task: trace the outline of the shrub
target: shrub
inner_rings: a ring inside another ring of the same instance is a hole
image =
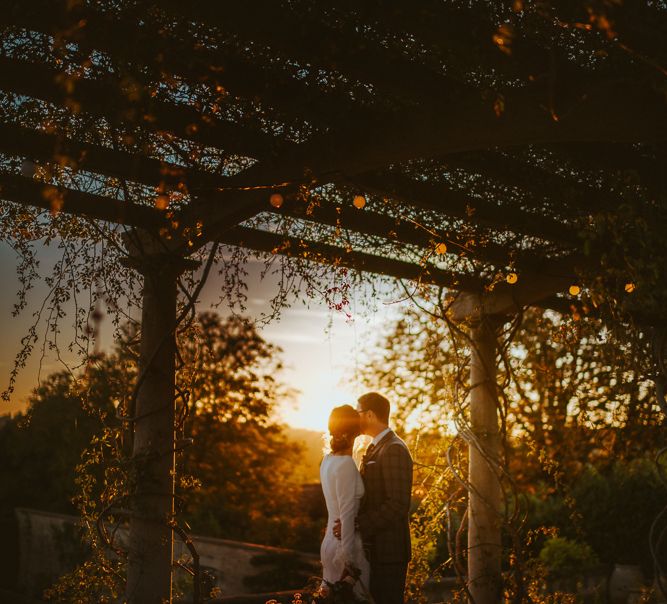
[[[576,575],[583,575],[597,566],[599,561],[593,549],[587,544],[561,537],[552,537],[546,541],[539,554],[539,558],[545,565],[552,577],[558,578]]]

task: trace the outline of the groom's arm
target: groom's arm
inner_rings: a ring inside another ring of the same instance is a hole
[[[363,538],[367,539],[372,538],[377,533],[401,519],[406,517],[409,513],[411,496],[413,462],[408,451],[401,443],[389,446],[378,462],[381,466],[381,470],[386,499],[377,509],[366,510],[358,516],[358,526]]]

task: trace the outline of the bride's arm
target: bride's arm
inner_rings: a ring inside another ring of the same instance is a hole
[[[340,579],[350,574],[354,575],[357,570],[355,558],[355,525],[358,508],[358,502],[362,495],[359,487],[361,483],[358,470],[351,458],[348,463],[343,463],[337,471],[335,485],[340,515],[340,537],[346,571]]]

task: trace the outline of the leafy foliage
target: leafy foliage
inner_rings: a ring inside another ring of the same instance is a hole
[[[580,541],[607,563],[621,553],[611,542],[634,544],[625,551],[640,553],[647,562],[649,525],[662,508],[661,488],[647,458],[658,451],[664,440],[664,422],[641,355],[646,353],[646,341],[620,337],[592,318],[570,319],[528,308],[519,321],[504,328],[499,352],[500,414],[503,439],[504,524],[508,594],[520,599],[533,592],[532,601],[540,601],[539,587],[546,579],[536,557],[546,535],[559,534]],[[435,315],[442,310],[419,299],[416,307],[403,314],[379,338],[365,365],[363,376],[367,387],[395,393],[396,422],[414,443],[427,438],[426,450],[443,452],[438,460],[424,458],[417,474],[439,479],[416,484],[420,505],[412,520],[416,549],[409,584],[423,585],[425,579],[443,572],[465,574],[466,537],[465,512],[467,497],[463,483],[467,475],[466,444],[453,430],[468,429],[467,407],[469,343],[462,332]]]
[[[583,575],[596,565],[598,561],[597,557],[589,545],[580,543],[560,537],[552,537],[546,541],[539,553],[539,557],[552,575],[566,577],[576,575]]]
[[[236,316],[223,320],[216,314],[202,314],[187,335],[183,351],[194,372],[180,375],[180,387],[189,388],[191,408],[182,426],[182,436],[194,439],[178,456],[182,471],[178,495],[188,498],[180,512],[196,532],[219,537],[256,541],[286,547],[315,548],[319,532],[312,518],[294,513],[302,497],[300,486],[293,478],[300,461],[300,448],[286,440],[282,427],[273,421],[273,411],[281,397],[290,395],[279,382],[279,350],[262,339],[250,322]],[[100,356],[82,377],[63,372],[53,375],[33,394],[28,411],[8,423],[0,432],[0,450],[5,461],[0,502],[3,514],[10,514],[15,505],[71,513],[76,509],[83,515],[93,552],[91,558],[49,592],[56,601],[78,602],[82,588],[108,599],[119,590],[118,580],[122,575],[122,557],[111,556],[97,530],[97,520],[123,521],[108,509],[121,505],[132,484],[132,471],[126,460],[127,446],[121,425],[115,418],[116,407],[131,395],[131,384],[136,371],[134,349],[136,338],[133,328],[124,328],[124,340],[111,356]]]

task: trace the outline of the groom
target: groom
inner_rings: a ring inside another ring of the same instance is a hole
[[[376,604],[403,604],[406,575],[411,553],[409,522],[413,462],[406,444],[389,427],[390,402],[375,391],[359,397],[357,407],[361,420],[361,432],[374,438],[363,458],[360,469],[365,487],[365,495],[362,501],[357,522],[370,561],[370,591]],[[333,529],[338,538],[340,530]]]

